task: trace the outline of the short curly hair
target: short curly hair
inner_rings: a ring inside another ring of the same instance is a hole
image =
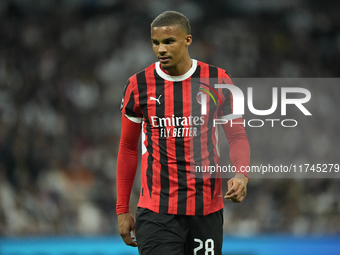
[[[191,29],[189,21],[186,16],[181,13],[174,11],[165,11],[157,16],[153,21],[151,24],[151,28],[155,27],[170,26],[178,25],[181,28],[188,34],[191,34]]]

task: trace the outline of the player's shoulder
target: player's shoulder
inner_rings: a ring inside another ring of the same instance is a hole
[[[219,76],[227,78],[231,78],[231,75],[224,69],[211,64],[206,63],[201,61],[197,61],[197,66],[201,66],[199,67],[204,68],[212,69],[217,71],[218,75]]]
[[[131,83],[136,84],[141,82],[147,78],[147,74],[152,73],[154,72],[152,71],[156,69],[156,64],[154,63],[152,64],[146,68],[136,73],[130,77],[128,79],[128,83]]]

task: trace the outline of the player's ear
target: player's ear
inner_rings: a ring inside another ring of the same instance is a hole
[[[192,35],[187,35],[185,39],[186,43],[186,46],[189,46],[192,42]]]

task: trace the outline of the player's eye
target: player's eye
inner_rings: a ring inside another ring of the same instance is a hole
[[[154,44],[152,45],[158,46],[159,44],[159,42],[155,41],[151,42]]]
[[[167,44],[171,44],[175,41],[173,40],[165,40],[165,42],[163,43]]]

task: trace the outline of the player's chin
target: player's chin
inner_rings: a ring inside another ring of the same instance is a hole
[[[163,63],[161,62],[160,64],[163,70],[169,70],[174,66],[170,63],[168,62],[170,61]]]

